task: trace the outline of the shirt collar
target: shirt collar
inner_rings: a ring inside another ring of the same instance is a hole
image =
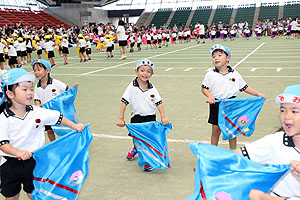
[[[228,73],[233,72],[234,72],[234,68],[233,70],[230,66],[227,66],[228,70]],[[220,73],[218,69],[216,68],[214,68],[213,71],[219,73]],[[226,74],[227,74],[227,73],[226,72]]]
[[[53,80],[54,79],[49,76],[47,81],[47,85],[52,84]],[[41,81],[39,80],[37,84],[37,87],[41,87]]]
[[[141,88],[139,86],[138,80],[137,82],[137,76],[136,78],[133,82],[133,86]],[[148,79],[147,81],[148,85],[148,89],[149,89],[153,88],[153,86],[149,81]]]
[[[286,146],[291,147],[295,147],[295,145],[291,136],[289,136],[285,133],[284,132],[283,139],[283,144]]]
[[[10,106],[11,108],[11,103],[8,103],[5,108],[3,112],[4,114],[7,118],[11,116],[15,116],[15,114],[12,110],[11,112]],[[33,106],[32,105],[28,105],[25,107],[27,113],[28,112],[33,110]]]

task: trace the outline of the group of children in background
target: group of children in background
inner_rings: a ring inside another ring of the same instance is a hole
[[[1,193],[7,198],[18,198],[22,186],[28,197],[33,189],[32,178],[32,172],[34,165],[31,152],[45,144],[43,124],[51,141],[55,140],[54,131],[47,125],[60,124],[65,125],[82,132],[84,124],[75,124],[62,116],[59,112],[48,110],[38,107],[67,90],[67,85],[50,77],[50,72],[55,65],[54,58],[54,49],[58,47],[64,58],[66,64],[68,64],[67,56],[69,52],[68,35],[64,34],[61,36],[44,35],[42,39],[37,36],[25,36],[25,42],[15,35],[1,43],[9,57],[9,65],[14,68],[31,61],[32,48],[36,48],[38,57],[41,58],[43,49],[49,60],[33,60],[32,65],[34,74],[38,81],[33,93],[34,77],[23,69],[12,69],[2,74],[2,89],[7,100],[2,106],[3,111],[0,115],[0,153],[3,157],[1,163],[1,180],[2,188]],[[300,85],[288,86],[283,94],[276,96],[276,102],[280,107],[280,121],[283,127],[283,131],[267,136],[240,149],[237,149],[237,138],[229,140],[230,149],[247,157],[255,162],[271,164],[292,164],[292,171],[270,192],[280,197],[300,197],[299,181],[295,175],[300,176]],[[212,62],[215,68],[207,73],[202,83],[202,92],[207,98],[209,105],[209,116],[208,123],[212,124],[211,144],[218,145],[219,137],[221,133],[218,123],[218,106],[217,99],[236,98],[239,92],[245,92],[251,95],[266,98],[265,94],[259,92],[249,86],[238,72],[228,65],[232,55],[227,47],[217,44],[210,47],[210,53],[212,57]],[[137,76],[128,86],[122,96],[118,126],[125,127],[125,116],[126,105],[130,104],[131,116],[131,123],[140,123],[152,121],[156,121],[156,111],[160,112],[161,120],[165,126],[169,123],[163,108],[163,101],[154,85],[149,81],[155,71],[155,65],[149,59],[142,59],[136,64],[135,71]],[[172,43],[176,44],[176,40],[188,42],[191,36],[190,30],[179,30],[178,34],[175,32],[171,33],[166,31],[154,30],[143,33],[130,33],[129,40],[131,53],[136,42],[140,51],[144,35],[148,48],[160,48],[164,45],[167,47],[172,37]],[[85,62],[91,59],[91,44],[90,37],[79,34],[78,39],[80,62]],[[107,58],[113,58],[112,50],[115,48],[112,41],[116,38],[109,33],[101,37],[98,43],[106,44]],[[135,146],[126,154],[127,160],[133,160],[138,153]],[[197,27],[198,43],[205,43],[202,26]],[[258,191],[252,191],[251,195],[258,197],[258,195],[269,197]],[[145,165],[144,170],[148,172],[154,169],[149,165]],[[9,129],[10,125],[16,125],[14,132]],[[4,62],[0,52],[0,64]],[[23,170],[20,176],[15,171]],[[9,184],[12,178],[15,186]],[[18,157],[24,160],[29,162],[18,161]],[[42,119],[39,123],[34,119]],[[31,106],[33,100],[36,106]],[[32,141],[29,146],[26,141]],[[41,126],[32,126],[37,123]],[[274,149],[280,149],[274,153]],[[31,132],[35,133],[34,138]],[[18,46],[22,43],[22,48]]]

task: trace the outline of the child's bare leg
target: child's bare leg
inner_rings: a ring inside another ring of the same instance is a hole
[[[212,145],[218,146],[219,137],[221,133],[221,131],[218,125],[212,125],[212,129],[211,142]]]
[[[31,200],[33,200],[32,196],[30,195],[32,194],[27,193],[28,198]]]
[[[237,138],[236,137],[233,139],[229,139],[229,144],[230,150],[235,150],[237,145]]]
[[[48,137],[50,141],[51,142],[55,140],[56,138],[54,131],[51,129],[49,130],[47,130]]]
[[[6,198],[4,199],[9,200],[18,200],[20,195],[20,193],[12,197]]]

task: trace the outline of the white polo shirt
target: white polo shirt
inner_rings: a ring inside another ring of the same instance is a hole
[[[266,136],[252,143],[244,146],[246,147],[241,147],[242,153],[245,157],[247,157],[253,161],[262,164],[290,164],[290,160],[295,160],[300,161],[300,149],[297,149],[291,137],[287,136],[284,132],[277,132],[277,133]],[[298,177],[290,171],[289,171],[287,175],[280,181],[278,185],[273,188],[270,194],[274,196],[278,195],[282,197],[300,197],[300,182]]]
[[[119,41],[122,41],[127,40],[127,37],[125,33],[125,29],[124,26],[118,26],[117,29],[116,33],[117,32],[118,32],[117,37]]]
[[[42,105],[49,101],[50,100],[61,94],[67,90],[68,90],[68,86],[64,83],[58,80],[49,77],[47,82],[47,86],[46,87],[42,87],[40,81],[39,81],[35,87],[34,97],[34,101],[40,101]]]
[[[23,118],[16,116],[7,106],[4,110],[0,115],[0,146],[8,143],[14,147],[21,150],[26,150],[31,152],[45,145],[44,125],[59,125],[63,117],[60,112],[46,109],[35,106],[26,106],[26,113]],[[0,155],[4,156],[13,157],[13,156],[0,151]],[[6,160],[3,156],[0,164],[3,164]]]
[[[129,84],[122,97],[121,101],[127,105],[130,104],[131,114],[132,117],[136,115],[146,116],[149,115],[154,115],[156,114],[157,106],[161,104],[162,104],[162,100],[156,88],[148,81],[148,89],[144,91],[139,86],[139,85],[136,78],[132,83]]]
[[[83,39],[79,39],[78,44],[79,42],[79,47],[81,48],[86,47],[86,41]]]
[[[53,51],[54,49],[54,47],[52,47],[56,44],[52,41],[49,41],[44,43],[44,48],[48,51]]]
[[[15,47],[13,45],[9,45],[8,54],[10,57],[15,56],[17,56],[17,53]]]
[[[204,88],[208,89],[211,94],[217,99],[226,99],[232,97],[236,97],[238,93],[244,91],[248,86],[239,73],[235,70],[228,66],[228,73],[224,74],[220,73],[218,69],[216,68],[208,72],[202,82],[202,88]]]

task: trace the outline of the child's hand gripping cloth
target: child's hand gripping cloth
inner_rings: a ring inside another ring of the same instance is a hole
[[[251,136],[255,128],[255,122],[258,115],[263,105],[265,100],[261,97],[249,97],[247,98],[225,99],[217,100],[221,103],[219,105],[218,124],[223,134],[223,140],[232,139],[238,135]]]
[[[77,124],[78,123],[78,119],[76,110],[74,104],[75,99],[77,95],[77,91],[78,87],[73,87],[56,97],[45,103],[42,107],[48,109],[52,110],[56,110],[63,114],[64,117]],[[55,133],[59,136],[65,135],[65,134],[70,132],[72,129],[66,126],[60,125],[52,125],[51,127]]]
[[[170,163],[168,153],[167,143],[166,136],[170,132],[172,128],[172,124],[166,125],[164,126],[162,122],[152,121],[154,122],[136,123],[129,123],[125,125],[129,131],[132,138],[133,137],[134,144],[138,152],[138,163],[140,167],[144,167],[145,165],[149,165],[155,169],[165,169],[170,168]]]
[[[212,145],[194,142],[190,142],[189,146],[197,159],[197,165],[195,173],[195,183],[194,194],[193,194],[185,200],[212,200],[216,198],[220,200],[249,200],[249,194],[251,189],[261,190],[266,193],[269,192],[276,182],[290,169],[290,165],[262,165],[254,162],[237,153]]]
[[[67,134],[52,142],[40,148],[33,152],[33,157],[36,161],[36,165],[33,173],[34,179],[33,183],[35,188],[32,194],[33,200],[50,200],[65,199],[72,200],[77,199],[80,190],[89,172],[89,145],[92,140],[92,135],[90,129],[88,128],[89,124],[87,124],[82,132],[73,131],[69,134]]]

